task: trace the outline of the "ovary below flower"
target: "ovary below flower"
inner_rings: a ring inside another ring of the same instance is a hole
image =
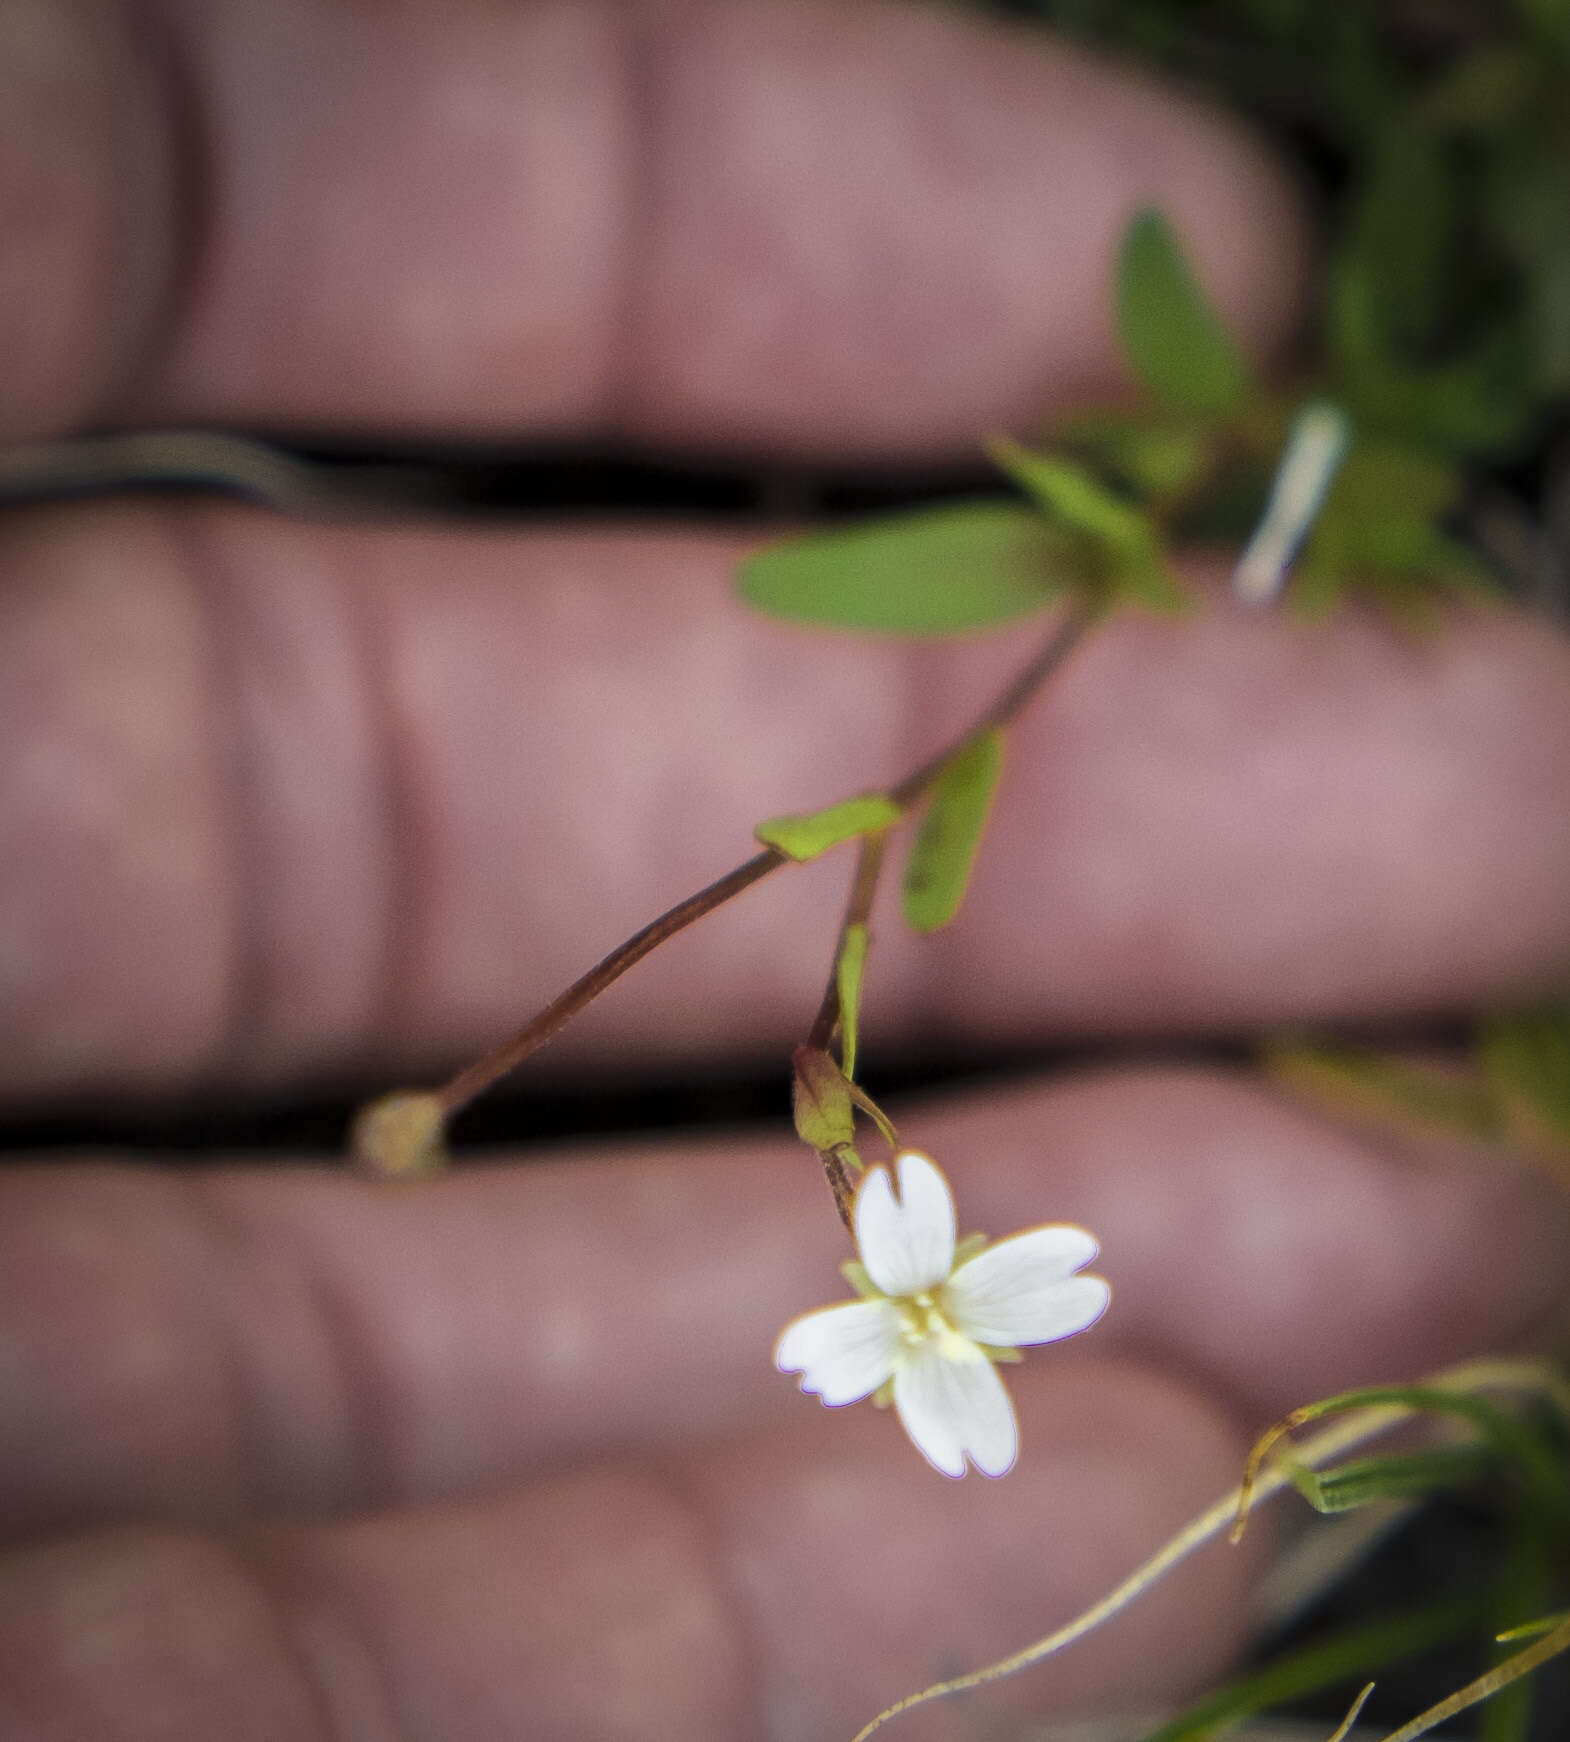
[[[1012,1467],[1017,1453],[1017,1427],[1010,1399],[993,1363],[1017,1358],[1017,1347],[1053,1341],[1085,1329],[1104,1313],[1111,1292],[1101,1277],[1075,1274],[1099,1251],[1096,1240],[1079,1226],[1036,1226],[970,1255],[957,1247],[954,1203],[946,1178],[931,1160],[915,1150],[896,1157],[897,1195],[887,1167],[870,1169],[856,1196],[853,1223],[860,1264],[845,1267],[864,1298],[809,1313],[787,1325],[774,1354],[779,1370],[801,1374],[801,1388],[832,1407],[853,1403],[889,1386],[900,1421],[916,1447],[938,1471],[955,1478],[965,1475],[967,1459],[987,1476],[1002,1476]]]

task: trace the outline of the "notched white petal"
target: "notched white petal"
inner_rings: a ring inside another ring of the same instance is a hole
[[[1050,1342],[1085,1329],[1105,1312],[1111,1293],[1103,1278],[1070,1274],[1096,1255],[1098,1248],[1093,1237],[1081,1228],[1066,1226],[1043,1226],[1005,1240],[956,1269],[944,1291],[944,1306],[962,1332],[981,1343],[1009,1346]]]
[[[1013,1467],[1017,1453],[1017,1426],[1007,1391],[991,1362],[978,1350],[956,1360],[953,1338],[944,1346],[933,1340],[914,1351],[894,1374],[894,1404],[908,1436],[935,1469],[955,1479],[965,1474],[967,1456],[983,1474],[997,1478]]]
[[[825,1405],[838,1406],[855,1402],[873,1393],[890,1378],[901,1347],[901,1319],[897,1308],[889,1301],[858,1301],[810,1312],[787,1326],[776,1345],[775,1364],[781,1371],[801,1374],[800,1390],[820,1396]]]
[[[871,1169],[857,1193],[854,1218],[860,1260],[874,1284],[890,1296],[908,1296],[934,1288],[947,1277],[953,1263],[956,1229],[954,1203],[946,1180],[934,1163],[918,1151],[905,1151],[895,1161],[900,1196],[896,1199],[888,1168]]]

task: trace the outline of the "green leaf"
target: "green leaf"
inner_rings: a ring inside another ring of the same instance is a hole
[[[1355,197],[1350,223],[1354,246],[1368,273],[1383,327],[1397,344],[1413,352],[1434,342],[1444,318],[1456,275],[1451,257],[1458,187],[1439,140],[1405,113],[1389,123],[1364,169],[1363,183]]]
[[[1548,1526],[1558,1532],[1570,1527],[1570,1492],[1560,1460],[1543,1435],[1533,1425],[1481,1396],[1436,1382],[1407,1385],[1372,1386],[1340,1394],[1297,1409],[1263,1436],[1251,1451],[1244,1486],[1248,1487],[1264,1453],[1281,1439],[1284,1429],[1301,1427],[1330,1415],[1386,1405],[1460,1418],[1476,1429],[1480,1438],[1524,1481],[1531,1502],[1539,1508]]]
[[[1487,1080],[1511,1134],[1564,1166],[1570,1166],[1570,1001],[1555,1001],[1527,1010],[1499,1013],[1484,1018],[1479,1026],[1477,1051]]]
[[[1418,1497],[1470,1483],[1497,1466],[1497,1455],[1489,1445],[1471,1444],[1436,1448],[1415,1453],[1361,1458],[1321,1471],[1290,1463],[1286,1469],[1298,1491],[1322,1514],[1344,1513],[1379,1499]]]
[[[1251,390],[1249,370],[1220,321],[1206,303],[1171,226],[1159,212],[1149,207],[1136,215],[1124,235],[1117,270],[1117,310],[1123,346],[1138,375],[1152,392],[1176,408],[1225,417],[1240,411]]]
[[[1310,536],[1298,571],[1292,599],[1297,609],[1310,615],[1322,613],[1353,583],[1381,582],[1387,594],[1402,588],[1413,597],[1440,587],[1487,593],[1492,582],[1478,559],[1448,536],[1438,521],[1457,503],[1463,484],[1458,469],[1422,450],[1392,441],[1359,442],[1344,462]]]
[[[988,442],[988,455],[1024,489],[1081,553],[1081,567],[1111,591],[1157,609],[1179,608],[1185,601],[1181,591],[1165,570],[1160,532],[1150,517],[1109,490],[1084,467],[1062,456],[1027,449],[1005,436]]]
[[[756,825],[755,839],[799,862],[811,860],[839,844],[896,822],[902,814],[900,808],[884,794],[868,794],[846,799],[816,812],[772,817]]]
[[[793,539],[766,549],[743,564],[738,578],[742,597],[761,610],[798,622],[900,635],[929,636],[991,628],[1036,611],[1060,596],[1076,578],[1066,566],[1063,545],[1038,515],[1012,503],[978,502],[934,508]]]
[[[1254,1713],[1382,1670],[1389,1665],[1459,1638],[1483,1622],[1487,1611],[1486,1599],[1472,1596],[1434,1606],[1400,1612],[1332,1632],[1242,1675],[1225,1686],[1206,1695],[1150,1734],[1145,1742],[1204,1742],[1226,1725]]]
[[[1370,1047],[1332,1040],[1282,1037],[1267,1044],[1261,1057],[1270,1079],[1312,1100],[1338,1118],[1374,1125],[1418,1140],[1455,1139],[1465,1142],[1496,1142],[1503,1133],[1494,1098],[1476,1071],[1408,1059]]]
[[[1093,461],[1102,471],[1144,499],[1165,506],[1182,500],[1202,482],[1215,462],[1215,444],[1203,426],[1187,420],[1161,420],[1106,413],[1084,413],[1070,420],[1057,431],[1058,438],[1067,446]]]
[[[1159,545],[1156,529],[1147,517],[1105,488],[1090,472],[1072,461],[1048,453],[1030,450],[1002,435],[987,443],[987,453],[1051,516],[1062,521],[1067,528],[1086,537],[1110,553],[1154,554]]]
[[[836,964],[836,984],[840,1015],[842,1067],[847,1079],[854,1076],[857,1048],[860,1003],[863,977],[870,939],[868,927],[862,923],[851,923],[845,927]]]
[[[1437,364],[1414,365],[1396,354],[1384,320],[1373,266],[1355,250],[1348,250],[1330,271],[1326,307],[1327,342],[1338,382],[1337,397],[1347,402],[1360,426],[1371,427],[1460,454],[1493,454],[1514,449],[1529,430],[1537,407],[1529,378],[1528,340],[1521,321],[1506,319],[1484,329],[1460,352]]]
[[[929,803],[905,867],[902,895],[904,916],[916,932],[927,933],[947,925],[959,911],[1002,767],[1003,735],[994,730],[971,740],[949,761],[933,785]]]

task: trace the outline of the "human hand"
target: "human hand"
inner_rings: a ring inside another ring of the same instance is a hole
[[[951,1173],[967,1228],[1073,1218],[1101,1236],[1114,1310],[1083,1345],[1032,1356],[1015,1383],[1025,1450],[1006,1482],[943,1483],[875,1411],[822,1412],[768,1364],[778,1326],[832,1294],[843,1243],[811,1161],[789,1137],[605,1147],[388,1190],[321,1166],[163,1173],[113,1155],[0,1180],[0,1731],[23,1738],[828,1738],[941,1671],[994,1658],[1086,1603],[1235,1475],[1246,1436],[1281,1408],[1356,1380],[1404,1376],[1526,1335],[1562,1296],[1568,1228],[1538,1181],[1472,1155],[1388,1153],[1283,1102],[1244,1072],[1165,1064],[946,1096],[902,1121]],[[1126,75],[973,20],[877,7],[511,8],[165,5],[156,32],[115,7],[7,0],[2,35],[0,321],[12,336],[9,436],[159,419],[637,440],[861,460],[965,455],[982,433],[1119,384],[1104,295],[1111,247],[1137,203],[1168,205],[1232,322],[1262,350],[1287,333],[1302,283],[1302,221],[1283,181],[1231,128]],[[9,1097],[271,1090],[323,1073],[421,1074],[488,1042],[642,920],[732,862],[755,817],[888,777],[944,738],[1017,655],[1007,640],[920,654],[787,632],[742,614],[728,587],[743,535],[599,525],[523,531],[325,527],[232,506],[137,502],[15,512],[0,531],[5,1090]],[[1277,1023],[1462,1009],[1565,977],[1570,655],[1549,630],[1500,613],[1410,650],[1351,614],[1312,632],[1216,607],[1193,620],[1110,627],[1028,718],[966,916],[921,945],[883,928],[872,990],[882,1038],[1005,1048],[1087,1033],[1242,1033]],[[837,869],[781,876],[641,967],[531,1069],[668,1069],[786,1049],[816,1000]],[[1062,1663],[995,1693],[1034,1714],[1153,1704],[1214,1672],[1239,1637],[1249,1551],[1219,1550]]]

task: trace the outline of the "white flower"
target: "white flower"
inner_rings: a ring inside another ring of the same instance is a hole
[[[934,1163],[918,1151],[897,1156],[898,1198],[886,1167],[870,1170],[855,1197],[854,1226],[860,1262],[845,1269],[864,1299],[810,1312],[787,1325],[774,1354],[779,1370],[802,1374],[801,1389],[836,1408],[889,1388],[901,1422],[916,1447],[938,1471],[955,1478],[965,1475],[967,1459],[987,1476],[1002,1476],[1013,1466],[1018,1449],[1014,1409],[993,1363],[1018,1359],[1017,1346],[1051,1342],[1089,1327],[1105,1311],[1111,1292],[1102,1278],[1075,1274],[1099,1252],[1096,1240],[1081,1227],[1059,1224],[1033,1227],[976,1253],[970,1239],[957,1252],[954,1203],[947,1181]]]

